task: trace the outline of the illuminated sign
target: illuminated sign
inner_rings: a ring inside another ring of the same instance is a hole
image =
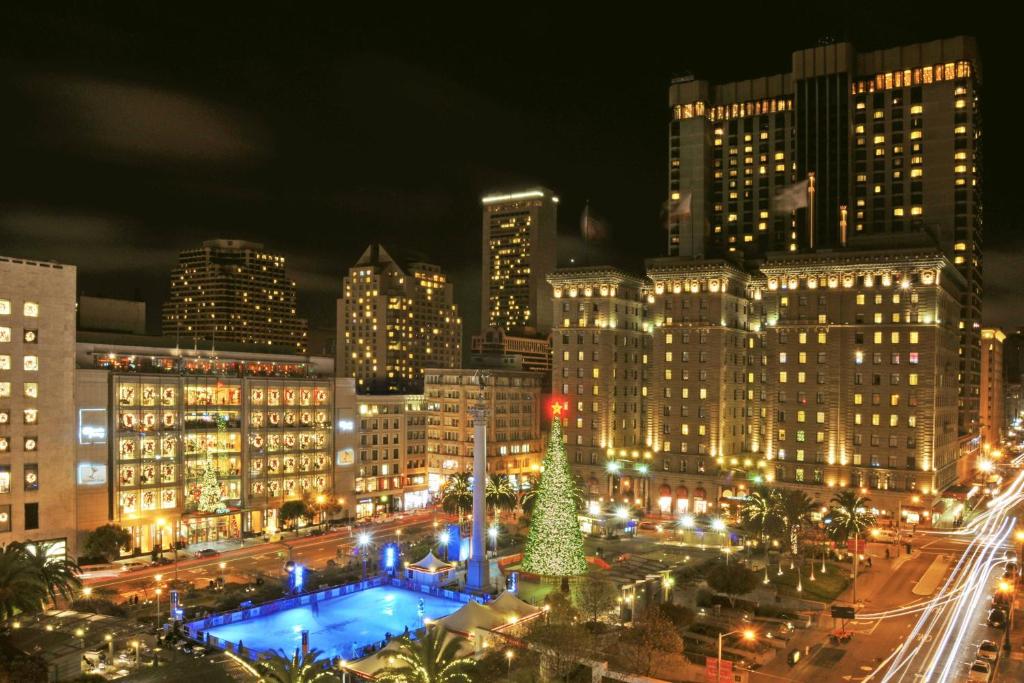
[[[355,461],[354,456],[354,450],[351,448],[347,448],[337,451],[336,460],[336,464],[339,466],[349,466],[353,465]]]
[[[549,402],[548,408],[550,417],[553,419],[567,420],[569,411],[569,403],[566,399],[558,397],[552,397]]]
[[[79,443],[83,445],[98,444],[103,444],[107,442],[107,410],[104,408],[85,408],[79,410],[79,418],[78,433]]]
[[[337,425],[339,431],[346,432],[350,432],[354,431],[354,421],[352,420],[343,419],[338,421]]]
[[[107,483],[107,467],[105,464],[83,463],[79,463],[77,473],[77,481],[78,485],[86,486],[93,485],[103,485]]]

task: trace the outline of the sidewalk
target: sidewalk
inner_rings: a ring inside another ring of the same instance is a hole
[[[892,544],[874,543],[866,544],[865,556],[871,558],[872,567],[868,569],[866,560],[859,562],[856,587],[857,591],[857,606],[868,604],[873,600],[864,597],[874,595],[885,581],[905,563],[918,556],[921,551],[915,547],[913,553],[908,555],[900,547],[900,553],[898,557],[888,559],[884,558],[884,551],[887,546],[893,554],[895,548]],[[835,603],[841,603],[854,604],[853,595],[854,586],[851,580],[850,586],[836,598]],[[844,571],[850,572],[852,579],[852,563],[848,569],[844,566]]]

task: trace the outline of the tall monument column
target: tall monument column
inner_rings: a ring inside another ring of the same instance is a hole
[[[490,590],[489,569],[489,561],[486,555],[485,535],[486,515],[486,504],[485,495],[487,475],[486,470],[486,450],[488,409],[485,400],[486,375],[478,374],[477,379],[480,391],[480,395],[476,404],[471,410],[474,422],[474,445],[473,492],[473,514],[471,544],[467,575],[467,589],[481,592]]]

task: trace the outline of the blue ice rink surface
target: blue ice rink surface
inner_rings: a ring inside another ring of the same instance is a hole
[[[410,632],[422,627],[424,617],[434,620],[447,616],[463,605],[459,602],[399,588],[381,586],[324,601],[209,629],[208,634],[237,645],[241,640],[246,650],[267,651],[282,650],[288,655],[301,645],[301,631],[309,630],[310,649],[319,649],[326,657],[357,658],[359,649],[370,644],[379,644],[389,632],[393,637],[402,635],[407,625]]]

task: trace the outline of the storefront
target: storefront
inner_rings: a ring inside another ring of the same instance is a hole
[[[187,544],[207,543],[222,540],[241,538],[241,512],[237,510],[232,510],[225,513],[203,515],[196,512],[182,517],[180,531],[181,539]]]
[[[429,505],[432,496],[428,490],[424,489],[417,491],[408,491],[403,494],[402,501],[403,509],[407,511],[422,509]]]
[[[687,487],[683,486],[678,486],[676,490],[676,514],[683,514],[689,512],[689,493]]]
[[[708,510],[707,495],[704,488],[698,487],[694,491],[693,512],[696,514],[705,514]]]
[[[382,495],[378,497],[358,499],[356,506],[356,518],[361,519],[379,515],[383,515],[402,510],[402,499],[397,496],[387,495]],[[426,490],[424,493],[429,494]]]

